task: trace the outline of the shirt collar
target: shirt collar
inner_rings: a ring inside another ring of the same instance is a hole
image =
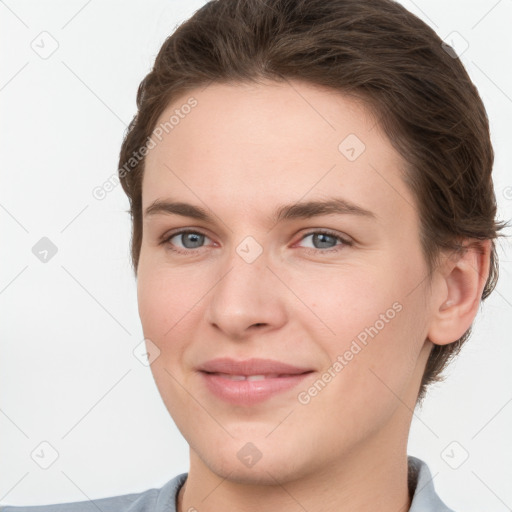
[[[412,456],[408,456],[408,469],[409,487],[412,498],[411,506],[408,512],[453,512],[453,510],[447,507],[438,496],[434,488],[433,479],[436,475],[432,477],[427,464],[418,458]]]

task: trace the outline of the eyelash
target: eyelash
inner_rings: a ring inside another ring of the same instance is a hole
[[[311,231],[303,235],[299,241],[300,242],[309,236],[316,234],[323,234],[334,238],[342,243],[331,248],[322,249],[308,248],[310,247],[303,248],[308,252],[316,254],[338,252],[345,246],[350,246],[354,243],[331,231],[319,229],[321,230],[317,230]],[[194,230],[187,229],[181,230],[172,233],[160,242],[163,245],[168,245],[170,250],[177,253],[187,255],[194,252],[198,253],[201,248],[193,249],[183,249],[174,247],[170,242],[171,239],[178,235],[193,234],[198,234],[209,238],[208,236],[200,231]]]

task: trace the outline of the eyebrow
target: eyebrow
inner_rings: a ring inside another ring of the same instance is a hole
[[[376,214],[362,207],[342,198],[331,197],[325,200],[318,200],[282,205],[277,208],[269,220],[276,224],[284,220],[303,219],[324,215],[341,214],[346,214],[358,216],[370,219],[377,219]],[[174,214],[214,224],[214,219],[205,209],[188,203],[165,200],[155,200],[145,211],[144,218],[155,215],[162,214],[170,215]]]

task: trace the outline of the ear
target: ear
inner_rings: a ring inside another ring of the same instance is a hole
[[[479,308],[482,293],[489,274],[491,244],[490,240],[473,240],[467,240],[462,251],[446,259],[437,270],[438,275],[434,285],[439,292],[432,294],[433,304],[433,314],[428,333],[428,339],[437,345],[446,345],[459,339],[471,326]]]

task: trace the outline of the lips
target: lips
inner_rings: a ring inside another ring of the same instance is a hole
[[[207,389],[218,398],[235,405],[244,406],[251,406],[262,402],[276,395],[290,390],[295,387],[314,370],[308,368],[295,366],[270,359],[251,359],[243,361],[238,361],[228,358],[221,358],[206,362],[198,368]]]
[[[239,381],[243,380],[252,381],[264,380],[266,379],[287,376],[285,373],[280,375],[276,374],[252,375],[234,375],[226,373],[221,373],[215,372],[215,375],[226,378],[232,380]]]
[[[201,365],[198,369],[204,372],[230,375],[237,376],[277,376],[296,375],[312,371],[312,368],[300,367],[279,361],[268,359],[253,358],[251,359],[238,361],[230,358],[218,358],[209,361]]]

